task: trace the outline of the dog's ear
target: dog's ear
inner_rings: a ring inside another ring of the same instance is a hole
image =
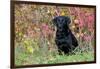
[[[55,17],[52,21],[55,26],[57,26],[57,18]]]
[[[68,25],[71,23],[71,20],[69,16],[66,16],[65,19]]]

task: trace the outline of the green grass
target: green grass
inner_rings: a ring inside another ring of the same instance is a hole
[[[40,52],[36,52],[32,54],[33,53],[29,53],[27,52],[23,49],[19,47],[16,47],[15,50],[15,64],[18,65],[25,65],[40,64],[49,64],[62,63],[77,62],[93,61],[94,61],[94,57],[93,53],[89,52],[79,53],[80,54],[66,55],[62,55],[54,54],[54,55],[50,53],[46,53],[44,54]]]
[[[94,60],[94,58],[91,53],[80,53],[82,54],[74,55],[56,55],[56,56],[52,61],[48,61],[48,63],[62,63],[75,62],[79,62],[92,61]]]

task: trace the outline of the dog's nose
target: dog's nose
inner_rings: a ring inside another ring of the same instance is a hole
[[[58,25],[59,29],[61,27],[61,23],[59,23]]]
[[[61,31],[63,30],[62,27],[59,27],[58,30]]]

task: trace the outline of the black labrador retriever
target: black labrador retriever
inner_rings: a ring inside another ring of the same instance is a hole
[[[72,33],[69,27],[70,22],[71,24],[71,19],[67,16],[58,16],[54,18],[53,21],[54,24],[57,28],[55,41],[58,48],[59,55],[60,53],[61,55],[63,51],[65,55],[66,54],[67,54],[71,52],[78,46],[78,42],[74,35]]]

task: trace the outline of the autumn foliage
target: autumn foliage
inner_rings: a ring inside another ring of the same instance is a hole
[[[52,22],[52,19],[57,16],[63,15],[64,16],[69,16],[71,19],[70,29],[71,29],[73,33],[76,37],[78,39],[79,45],[79,47],[73,52],[94,52],[94,47],[95,35],[94,37],[95,31],[95,9],[86,7],[78,7],[60,6],[43,5],[27,4],[16,4],[15,7],[14,12],[15,20],[14,24],[15,26],[15,50],[16,60],[20,58],[17,57],[21,55],[17,51],[25,53],[23,54],[27,53],[31,55],[31,54],[35,55],[38,54],[45,58],[46,59],[53,59],[52,55],[58,54],[57,49],[54,39],[55,39],[55,33],[56,29]],[[31,63],[36,63],[35,61]],[[25,62],[22,63],[25,64]],[[27,63],[27,60],[26,61]]]

